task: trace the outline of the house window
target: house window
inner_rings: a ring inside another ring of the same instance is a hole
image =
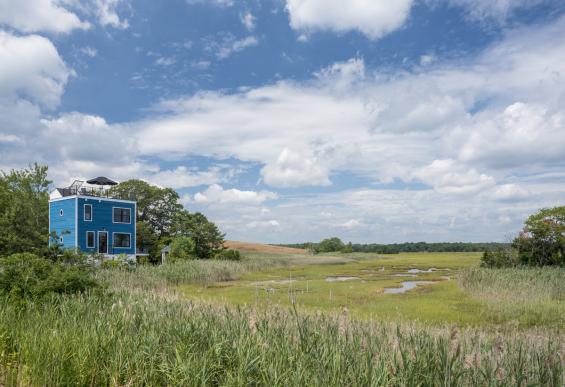
[[[114,233],[114,237],[113,235],[114,241],[114,247],[117,248],[130,248],[131,246],[131,234],[123,233]]]
[[[84,221],[92,221],[92,205],[90,204],[85,204],[84,207]]]
[[[60,244],[64,244],[64,241],[63,236],[60,236],[59,239]]]
[[[62,208],[59,212],[60,216],[63,216],[64,214],[63,210]]]
[[[95,246],[95,232],[93,231],[87,231],[86,236],[86,247],[89,248],[94,248]]]
[[[127,208],[122,208],[114,207],[113,210],[113,223],[125,223],[130,224],[131,222],[131,209]]]

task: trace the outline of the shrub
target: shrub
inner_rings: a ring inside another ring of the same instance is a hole
[[[481,267],[493,268],[514,267],[518,265],[519,261],[515,251],[508,249],[504,249],[500,248],[493,251],[485,251],[481,259]]]
[[[241,260],[241,255],[239,251],[237,250],[227,249],[221,251],[217,254],[215,258],[220,260],[239,261]]]
[[[51,293],[67,294],[83,292],[90,288],[96,287],[97,283],[92,277],[90,271],[84,266],[73,265],[56,262],[28,253],[19,253],[0,259],[0,293],[14,300],[31,299],[39,298]]]
[[[172,241],[170,245],[169,259],[172,261],[187,260],[195,258],[195,244],[192,238],[184,236],[176,236]]]

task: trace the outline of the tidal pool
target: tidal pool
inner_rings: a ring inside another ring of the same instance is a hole
[[[359,280],[359,277],[351,276],[333,276],[329,277],[326,277],[325,281],[326,280],[328,282],[339,282],[355,280]]]
[[[422,285],[433,284],[437,282],[431,281],[403,281],[400,288],[385,288],[384,290],[384,294],[398,294],[403,293],[416,288],[417,286]]]

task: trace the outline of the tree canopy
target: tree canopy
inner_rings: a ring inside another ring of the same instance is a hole
[[[0,172],[0,257],[15,253],[29,252],[36,253],[42,252],[47,248],[48,240],[48,208],[49,195],[48,191],[50,182],[47,178],[47,166],[40,166],[35,164],[25,169],[13,170],[8,173]]]
[[[547,265],[565,265],[565,206],[555,207],[556,208],[543,209],[527,218],[524,229],[513,242],[513,247],[517,250],[519,259],[522,264],[542,266]]]

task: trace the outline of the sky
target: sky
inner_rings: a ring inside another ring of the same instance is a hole
[[[565,3],[560,0],[173,0],[0,0],[0,170],[7,171],[36,162],[47,165],[55,187],[102,175],[120,181],[135,178],[177,190],[187,211],[200,211],[217,223],[229,239],[273,243],[316,241],[333,236],[359,243],[486,241],[507,241],[520,229],[525,218],[542,207],[565,205]]]

